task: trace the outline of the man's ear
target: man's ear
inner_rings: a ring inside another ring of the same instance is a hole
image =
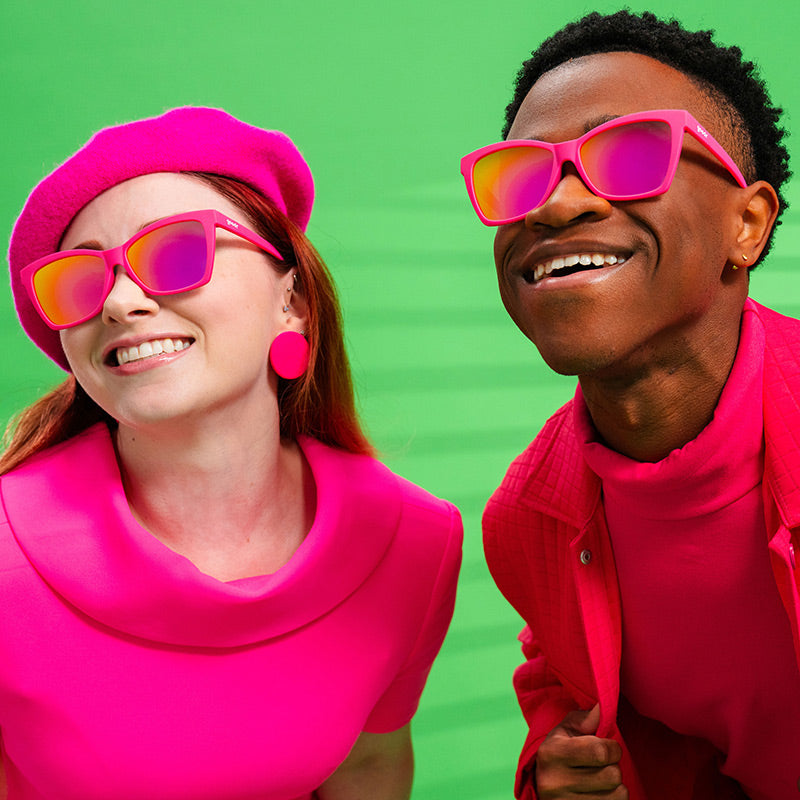
[[[765,181],[757,181],[743,190],[742,201],[739,206],[737,223],[738,229],[735,244],[728,258],[731,263],[752,266],[758,259],[774,226],[779,210],[779,200],[773,187]]]

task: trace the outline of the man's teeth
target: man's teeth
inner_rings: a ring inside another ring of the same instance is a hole
[[[123,365],[130,362],[147,358],[165,353],[171,353],[183,350],[191,344],[191,339],[180,339],[166,338],[147,341],[137,346],[118,348],[116,352],[118,364]]]
[[[544,262],[535,266],[534,271],[534,279],[539,280],[546,275],[558,270],[573,267],[577,265],[600,267],[624,263],[625,257],[609,254],[596,253],[590,254],[569,255],[562,257],[557,257],[549,261]]]

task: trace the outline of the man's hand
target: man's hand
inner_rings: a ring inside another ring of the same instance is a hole
[[[571,800],[579,796],[583,800],[595,798],[606,800],[628,800],[628,791],[622,784],[621,770],[618,764],[622,756],[621,746],[614,740],[598,738],[596,734],[600,719],[599,704],[589,711],[574,711],[569,713],[560,724],[551,731],[539,749],[536,760],[536,791],[540,800]]]

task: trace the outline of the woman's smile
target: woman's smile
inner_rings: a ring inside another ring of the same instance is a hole
[[[291,274],[277,270],[266,253],[230,232],[219,230],[211,278],[206,284],[179,294],[155,295],[147,293],[124,272],[120,270],[99,314],[85,322],[61,331],[62,344],[75,376],[90,396],[123,426],[191,417],[211,409],[225,409],[243,419],[264,414],[265,398],[273,398],[267,405],[275,404],[276,379],[269,366],[268,355],[272,340],[285,328],[288,316],[283,309],[292,284]],[[157,172],[124,181],[97,197],[76,216],[62,240],[64,250],[90,239],[105,248],[118,246],[149,221],[197,209],[216,208],[232,219],[241,218],[241,210],[194,177]]]

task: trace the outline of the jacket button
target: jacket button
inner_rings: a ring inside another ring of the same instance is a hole
[[[583,549],[580,554],[580,560],[583,565],[587,565],[591,562],[592,558],[592,552],[588,549]]]

